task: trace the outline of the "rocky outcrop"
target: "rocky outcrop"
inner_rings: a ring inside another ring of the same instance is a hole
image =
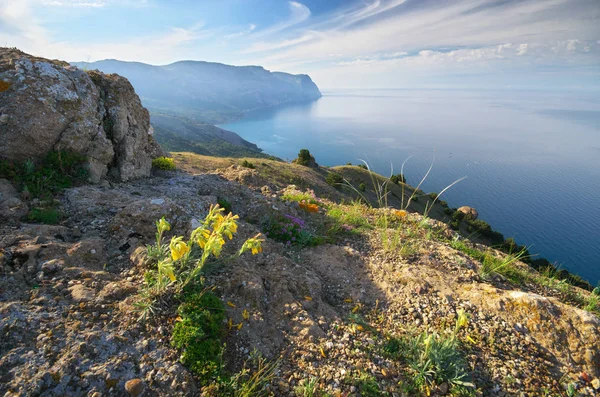
[[[463,206],[459,208],[456,210],[464,214],[466,219],[475,220],[478,218],[478,213],[476,209],[468,206]]]
[[[152,158],[161,155],[162,151],[152,138],[148,111],[144,108],[129,81],[117,75],[106,75],[99,72],[84,72],[64,62],[34,57],[15,49],[0,48],[0,158],[19,161],[30,159],[39,159],[52,150],[69,150],[86,155],[91,182],[98,182],[107,175],[119,182],[150,175]]]

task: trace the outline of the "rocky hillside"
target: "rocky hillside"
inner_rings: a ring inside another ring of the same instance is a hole
[[[135,62],[126,62],[115,60],[106,60],[90,63],[73,61],[72,65],[88,70],[97,69],[106,73],[116,73],[129,79],[142,99],[144,105],[154,111],[189,117],[213,124],[240,117],[247,111],[294,102],[313,100],[321,97],[320,91],[308,75],[294,75],[278,72],[270,72],[259,66],[233,66],[215,63],[196,61],[184,61],[162,66],[156,66]]]
[[[400,174],[389,180],[358,166],[324,167],[302,159],[293,164],[261,158],[233,159],[178,153],[150,164],[159,151],[150,134],[148,115],[128,81],[116,75],[80,71],[61,62],[35,58],[13,49],[0,49],[0,396],[443,396],[589,396],[600,394],[600,289],[591,291],[574,286],[551,267],[532,269],[522,248],[503,240],[499,251],[487,245],[497,238],[470,208],[449,209],[436,194],[427,194],[405,184]],[[85,184],[85,176],[98,184]]]
[[[183,151],[212,156],[228,156],[241,157],[245,156],[256,157],[267,157],[256,145],[243,139],[235,133],[220,128],[210,124],[194,121],[190,119],[164,114],[152,114],[151,119],[154,130],[156,139],[165,150],[172,151]]]
[[[90,180],[97,183],[107,175],[115,180],[124,181],[150,175],[152,158],[162,155],[162,150],[154,141],[148,112],[142,105],[132,86],[125,78],[115,75],[106,75],[98,71],[85,72],[60,61],[55,61],[34,57],[15,49],[0,48],[0,158],[17,161],[39,160],[52,151],[65,150],[81,154],[86,157]]]
[[[288,177],[272,167],[273,184],[255,169],[234,165],[210,172],[199,170],[206,161],[200,161],[194,176],[182,171],[163,173],[150,179],[67,189],[58,198],[66,219],[56,226],[10,222],[0,228],[0,392],[7,395],[260,396],[371,396],[432,395],[537,396],[595,395],[600,389],[600,325],[597,296],[538,273],[514,257],[465,240],[442,223],[415,213],[368,206],[360,203],[338,204],[345,194],[326,183],[324,174],[315,189],[331,200],[295,186],[279,187],[277,182]],[[203,251],[192,238],[185,246],[170,238],[189,235],[195,229],[216,231],[221,226],[204,219],[217,202],[240,217],[218,220],[232,232],[232,240],[224,236],[223,252],[212,251],[196,280],[183,286],[187,269],[195,269]],[[261,248],[238,255],[239,247],[262,232]],[[165,254],[156,250],[156,225],[164,234]],[[292,164],[293,168],[301,178],[306,167]]]

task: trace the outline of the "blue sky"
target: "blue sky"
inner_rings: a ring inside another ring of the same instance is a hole
[[[32,54],[71,61],[91,61],[111,58],[155,64],[164,64],[185,59],[213,61],[237,65],[260,65],[270,70],[309,74],[321,88],[479,88],[600,89],[600,0],[300,0],[0,0],[0,45],[15,46]]]

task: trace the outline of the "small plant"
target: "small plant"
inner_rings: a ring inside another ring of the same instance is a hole
[[[287,214],[285,215],[276,217],[271,219],[266,226],[264,230],[266,236],[282,243],[289,247],[292,245],[299,245],[303,246],[314,245],[315,237],[310,233],[305,230],[305,223],[303,220]]]
[[[273,395],[266,387],[274,380],[277,367],[277,362],[269,362],[256,351],[253,351],[249,360],[245,362],[242,370],[234,375],[224,383],[223,392],[216,395],[230,397],[265,397]]]
[[[298,203],[319,204],[315,194],[313,190],[308,189],[304,192],[295,189],[291,187],[287,187],[281,197],[283,200],[296,202]]]
[[[366,185],[364,183],[360,183],[358,188],[361,192],[365,192],[366,190]]]
[[[402,184],[406,183],[406,179],[404,175],[402,174],[399,174],[395,175],[391,175],[390,177],[390,181],[395,184]]]
[[[244,159],[241,164],[241,166],[247,168],[251,169],[255,169],[255,165],[254,164],[250,162],[245,159]]]
[[[182,351],[180,361],[199,377],[201,386],[204,386],[217,379],[221,369],[220,359],[222,347],[221,339],[223,331],[223,323],[225,319],[225,311],[222,301],[209,290],[193,291],[184,293],[183,302],[178,309],[180,320],[175,323],[171,339],[172,346]]]
[[[223,198],[218,198],[217,201],[217,203],[220,207],[224,209],[224,213],[227,214],[231,213],[231,209],[232,209],[231,203],[227,200]]]
[[[458,337],[459,331],[468,325],[469,317],[464,311],[459,310],[453,331],[449,334],[440,335],[436,333],[424,332],[415,336],[407,336],[399,338],[390,338],[383,346],[383,352],[391,358],[404,360],[408,366],[412,376],[409,381],[408,388],[410,393],[420,392],[429,395],[432,388],[443,383],[449,383],[452,394],[465,395],[474,395],[475,385],[469,381],[468,367],[465,359],[459,348],[460,344]]]
[[[355,380],[355,385],[360,393],[361,396],[368,397],[378,397],[387,395],[380,388],[378,384],[376,379],[372,376],[367,374],[363,374]]]
[[[33,208],[27,216],[28,221],[35,222],[52,225],[58,224],[62,218],[62,214],[58,209],[54,208],[41,209],[39,208]]]
[[[217,205],[211,207],[205,219],[200,226],[193,231],[186,243],[183,236],[173,236],[168,245],[162,242],[164,233],[170,229],[170,225],[164,218],[156,222],[157,229],[156,238],[156,244],[147,248],[148,256],[151,261],[151,269],[145,275],[145,283],[141,291],[141,299],[136,303],[137,309],[141,312],[140,319],[144,319],[153,312],[155,300],[159,298],[168,291],[180,294],[189,284],[202,283],[200,276],[207,261],[211,255],[216,258],[220,256],[225,242],[225,238],[232,239],[237,230],[237,222],[238,216],[231,214],[223,215],[224,209]],[[260,233],[244,242],[236,256],[240,256],[249,250],[253,255],[262,251],[262,239]]]
[[[319,378],[315,377],[311,377],[311,378],[306,380],[295,388],[294,387],[294,391],[297,397],[316,397],[318,392],[319,384]]]
[[[175,170],[176,168],[175,164],[173,159],[168,157],[162,156],[163,157],[159,157],[152,160],[152,167],[162,170],[169,171]]]
[[[327,183],[332,186],[337,187],[344,183],[344,179],[343,176],[338,173],[334,172],[329,172],[326,178],[326,183]]]

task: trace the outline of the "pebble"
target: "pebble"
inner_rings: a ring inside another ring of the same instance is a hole
[[[126,382],[125,385],[125,389],[131,396],[136,397],[140,396],[144,389],[144,382],[140,379],[135,378],[137,379],[132,379]]]

